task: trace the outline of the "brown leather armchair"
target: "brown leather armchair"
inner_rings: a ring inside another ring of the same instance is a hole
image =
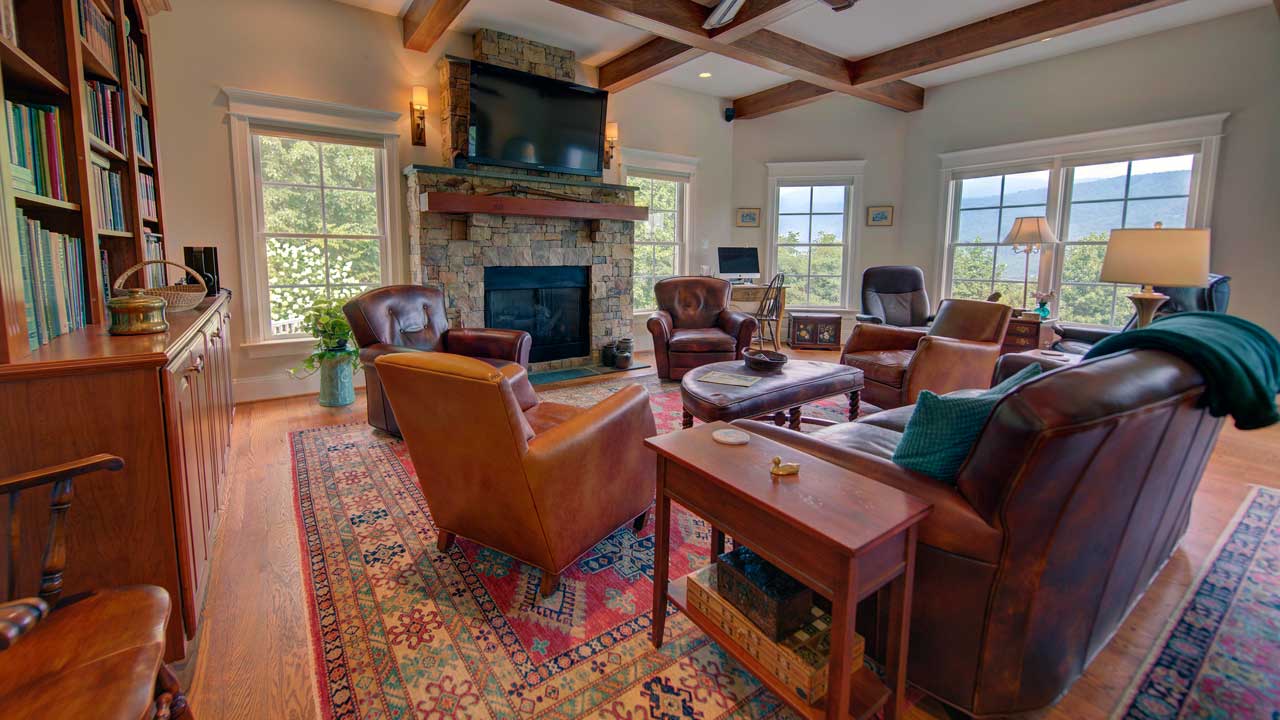
[[[391,407],[386,398],[374,362],[376,358],[386,354],[421,351],[438,351],[474,357],[498,367],[512,362],[527,367],[532,341],[531,336],[524,331],[482,328],[476,329],[450,329],[445,312],[445,300],[442,290],[415,285],[392,285],[369,290],[347,302],[343,309],[360,350],[360,361],[365,373],[368,421],[371,426],[398,436],[401,432]]]
[[[653,338],[655,359],[659,378],[677,380],[693,368],[712,363],[739,359],[749,346],[758,326],[757,320],[748,314],[729,308],[732,285],[727,281],[712,277],[689,276],[664,279],[656,283],[654,287],[658,308],[649,318],[647,326]]]
[[[439,532],[439,549],[445,551],[459,535],[500,551],[542,569],[541,594],[553,594],[561,573],[601,540],[631,520],[638,531],[654,498],[656,462],[642,440],[657,434],[647,392],[641,386],[628,386],[588,409],[539,400],[520,365],[495,366],[473,359],[441,352],[381,355],[375,363],[401,426],[426,499]]]
[[[39,596],[14,600],[12,582],[5,591],[10,601],[0,603],[0,717],[13,720],[26,719],[116,718],[134,720],[158,718],[191,720],[192,715],[174,674],[164,665],[165,629],[170,611],[170,598],[163,588],[152,586],[129,586],[97,591],[58,606],[63,586],[62,575],[66,557],[65,521],[73,495],[73,477],[101,471],[117,471],[125,467],[121,458],[104,454],[0,480],[0,494],[15,497],[24,490],[51,488],[49,538],[41,566]],[[10,547],[8,561],[10,570],[18,560],[17,547]],[[18,517],[9,517],[10,530],[17,531]]]
[[[1191,502],[1222,423],[1199,404],[1205,381],[1193,367],[1168,353],[1147,350],[1122,352],[1051,371],[1018,387],[998,403],[952,486],[900,467],[890,460],[913,408],[898,408],[804,435],[763,423],[739,422],[750,429],[932,502],[933,510],[920,526],[912,610],[908,680],[939,699],[974,716],[1003,716],[1045,708],[1066,692],[1107,642],[1176,547],[1188,525]],[[887,623],[887,615],[871,601],[859,613]],[[1019,363],[1001,361],[1000,378]]]
[[[1011,315],[1010,306],[989,302],[959,299],[944,299],[929,331],[866,323],[856,324],[841,356],[841,363],[863,370],[865,386],[861,397],[866,401],[885,410],[914,403],[920,391],[927,389],[940,394],[963,388],[985,388],[989,386]]]

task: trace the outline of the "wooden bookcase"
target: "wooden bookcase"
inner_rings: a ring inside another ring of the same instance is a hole
[[[68,201],[60,201],[16,190],[9,162],[8,112],[0,113],[0,250],[0,363],[15,362],[31,355],[27,332],[15,210],[18,206],[48,229],[84,239],[84,283],[90,327],[75,332],[99,332],[108,319],[100,288],[145,258],[146,233],[164,236],[163,200],[161,196],[155,99],[147,15],[139,0],[92,0],[113,25],[116,38],[116,59],[98,57],[80,37],[78,17],[80,0],[13,0],[18,44],[0,37],[0,89],[7,100],[58,107]],[[85,80],[103,80],[121,87],[124,136],[123,153],[92,135],[86,109]],[[105,230],[92,179],[95,158],[120,174],[126,230]],[[143,174],[155,177],[157,216],[145,217],[138,198]],[[134,126],[136,116],[146,118],[153,160],[141,159],[137,151]],[[145,71],[132,76],[128,41],[135,42],[145,60]],[[99,269],[99,248],[107,250],[110,266]],[[128,285],[143,286],[145,272],[133,275]]]

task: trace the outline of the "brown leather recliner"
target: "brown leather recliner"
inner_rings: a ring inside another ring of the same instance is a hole
[[[343,309],[360,350],[360,361],[365,373],[368,421],[371,426],[398,436],[401,432],[391,407],[386,398],[375,364],[376,358],[386,354],[421,351],[438,351],[474,357],[498,367],[512,362],[527,367],[532,340],[528,332],[502,329],[450,329],[445,312],[445,300],[442,290],[415,285],[392,285],[369,290],[347,302]]]
[[[729,308],[732,284],[719,278],[690,276],[669,278],[657,282],[654,287],[658,308],[648,320],[647,326],[652,336],[658,376],[665,379],[678,379],[691,369],[711,363],[739,359],[749,346],[758,326],[757,320],[751,315]]]
[[[914,403],[921,390],[927,389],[940,394],[963,388],[985,388],[989,386],[1011,315],[1010,306],[989,302],[959,299],[945,299],[941,304],[933,324],[928,331],[865,323],[856,324],[841,356],[841,363],[863,370],[865,384],[862,399],[885,410]]]
[[[557,588],[559,575],[594,545],[631,520],[638,531],[654,499],[656,461],[642,440],[657,434],[647,391],[638,385],[628,386],[588,409],[539,400],[520,365],[493,366],[475,359],[444,353],[411,353],[379,356],[375,364],[400,423],[430,511],[439,530],[439,548],[446,551],[456,536],[463,536],[542,569],[541,593],[548,596]]]
[[[975,716],[1001,716],[1045,708],[1065,693],[1112,636],[1178,544],[1188,525],[1193,497],[1222,423],[1198,403],[1205,389],[1203,377],[1186,362],[1163,352],[1145,350],[1116,353],[1049,372],[1018,387],[998,403],[952,486],[895,465],[890,459],[914,408],[902,407],[804,435],[762,423],[748,423],[750,429],[927,500],[934,508],[919,529],[907,680],[948,704]],[[1000,366],[1000,378],[1020,364],[1014,354]],[[869,615],[888,621],[872,604]]]

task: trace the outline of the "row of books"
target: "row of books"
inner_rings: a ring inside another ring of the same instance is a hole
[[[139,205],[141,213],[145,218],[158,218],[158,207],[155,183],[155,178],[151,175],[143,172],[139,174]]]
[[[144,260],[165,260],[165,255],[162,235],[147,232],[144,236]],[[147,287],[152,288],[163,287],[168,284],[167,280],[166,269],[165,265],[148,265],[145,270],[147,282]]]
[[[10,152],[10,160],[16,187],[22,191],[66,201],[67,193],[64,169],[62,138],[58,108],[44,105],[26,105],[5,100]]]
[[[111,170],[108,162],[93,154],[93,186],[96,193],[97,207],[101,209],[99,224],[99,229],[122,231],[127,229],[123,199],[121,177],[119,173]]]
[[[19,207],[17,214],[19,257],[21,265],[29,345],[33,350],[59,336],[83,327],[90,322],[85,282],[84,243],[82,239],[44,229],[39,221],[27,217]]]
[[[117,85],[94,80],[89,80],[84,83],[86,109],[92,134],[120,152],[125,152],[125,136],[123,126],[121,89]]]
[[[115,29],[112,23],[99,8],[93,0],[79,0],[79,10],[78,15],[79,33],[92,53],[114,73],[118,74],[117,52]]]
[[[139,157],[149,162],[154,162],[152,152],[150,126],[148,121],[145,116],[140,113],[135,113],[133,125],[136,151]]]
[[[127,56],[129,73],[131,84],[143,99],[147,99],[146,72],[146,61],[141,49],[134,39],[130,38],[127,41]]]
[[[18,38],[14,7],[14,0],[0,0],[0,34],[11,43],[16,46],[18,43]]]

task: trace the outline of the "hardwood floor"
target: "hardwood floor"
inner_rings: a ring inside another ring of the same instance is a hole
[[[207,599],[193,663],[183,674],[190,677],[190,700],[197,716],[206,720],[309,719],[321,718],[315,696],[314,663],[308,633],[291,478],[288,432],[328,424],[365,421],[364,395],[359,394],[356,404],[345,409],[322,408],[309,396],[239,405],[236,412],[230,472],[231,498],[219,529]],[[1223,431],[1196,496],[1190,528],[1181,546],[1112,641],[1095,659],[1084,676],[1056,706],[1031,717],[1060,720],[1108,717],[1191,582],[1199,573],[1220,534],[1254,483],[1280,488],[1280,426],[1244,434],[1227,425]],[[652,374],[649,369],[599,378],[580,379],[538,388],[545,389]],[[911,718],[945,717],[937,706],[927,703],[910,711]],[[793,356],[831,360],[834,352],[792,351]],[[643,353],[637,360],[652,363]]]

